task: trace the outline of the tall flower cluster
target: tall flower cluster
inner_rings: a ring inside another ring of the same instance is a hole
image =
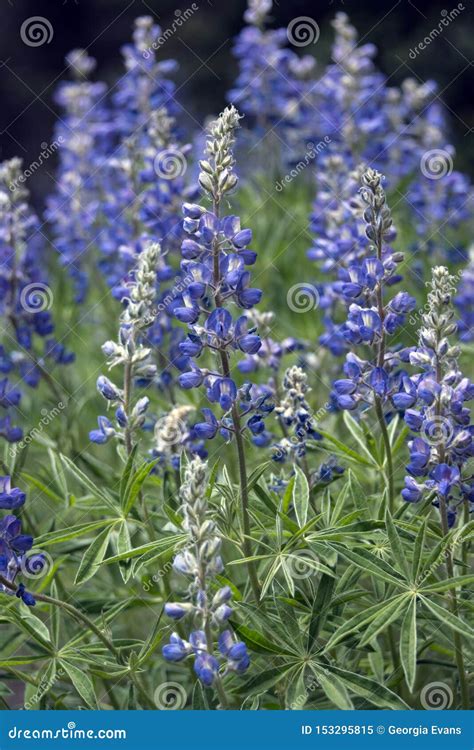
[[[460,372],[458,362],[459,348],[449,342],[456,329],[452,299],[456,291],[454,278],[445,267],[440,266],[433,269],[430,291],[428,295],[428,310],[422,317],[418,346],[408,351],[409,362],[418,369],[418,374],[411,376],[409,391],[411,398],[405,413],[405,421],[415,436],[409,443],[410,457],[402,496],[408,502],[418,502],[427,491],[434,496],[434,504],[438,506],[448,526],[453,526],[458,506],[464,501],[471,506],[474,500],[474,487],[472,473],[467,466],[467,461],[474,455],[473,428],[470,421],[470,411],[466,404],[474,398],[474,384]]]
[[[29,606],[34,606],[36,602],[34,596],[27,591],[23,583],[17,585],[16,581],[17,577],[23,570],[34,570],[36,574],[43,568],[44,560],[41,554],[27,556],[33,545],[33,537],[23,534],[21,520],[14,515],[7,514],[0,521],[0,576],[4,579],[5,583],[0,582],[0,591],[11,595],[16,585],[16,596]],[[19,509],[25,504],[26,494],[18,488],[12,487],[10,476],[1,476],[0,481],[0,509],[9,511]]]
[[[284,462],[289,458],[300,459],[304,457],[306,453],[307,441],[320,439],[312,412],[306,398],[307,394],[311,390],[308,385],[306,373],[299,367],[293,366],[286,371],[283,383],[284,396],[275,410],[279,417],[283,426],[285,436],[277,445],[273,446],[273,460]]]
[[[123,296],[128,275],[135,264],[136,257],[150,239],[159,241],[164,251],[157,271],[160,283],[171,279],[175,273],[167,259],[167,252],[179,246],[180,226],[180,207],[183,198],[186,148],[179,145],[175,117],[178,109],[174,99],[174,84],[167,76],[177,68],[173,60],[157,61],[153,45],[161,32],[148,15],[136,19],[132,42],[122,48],[125,72],[118,82],[110,106],[111,127],[114,148],[103,169],[104,193],[101,200],[102,226],[98,239],[102,256],[99,266],[118,300]]]
[[[55,129],[55,137],[62,145],[59,152],[60,160],[57,178],[57,191],[48,199],[46,216],[52,227],[54,245],[60,254],[61,261],[73,280],[76,302],[84,302],[89,283],[89,274],[93,267],[93,251],[99,213],[101,185],[100,172],[103,166],[110,139],[109,115],[105,102],[107,87],[103,82],[90,82],[89,78],[97,63],[85,50],[75,49],[65,58],[73,79],[60,84],[55,99],[64,111]]]
[[[236,104],[247,117],[255,139],[259,141],[272,133],[276,135],[275,144],[277,149],[283,141],[286,145],[285,160],[297,160],[305,150],[307,140],[315,137],[317,112],[313,105],[314,74],[315,60],[310,54],[299,58],[288,46],[287,28],[267,29],[268,18],[273,6],[272,0],[249,0],[244,17],[247,24],[237,38],[233,51],[239,63],[239,72],[234,88],[228,93],[228,100]]]
[[[220,216],[221,202],[226,194],[237,185],[237,177],[233,171],[234,161],[232,151],[234,136],[240,117],[236,109],[232,106],[226,109],[215,122],[210,125],[207,146],[208,159],[200,162],[201,170],[199,181],[203,191],[212,201],[212,212],[196,204],[184,204],[184,227],[189,236],[182,243],[182,272],[189,281],[187,287],[172,307],[177,319],[189,325],[188,337],[180,346],[181,352],[190,358],[190,369],[179,377],[179,384],[186,389],[204,386],[209,402],[220,405],[223,415],[219,420],[210,408],[203,409],[205,421],[195,425],[196,435],[211,440],[220,428],[227,438],[239,431],[241,417],[246,419],[246,427],[254,436],[264,431],[264,417],[271,409],[266,395],[255,397],[250,383],[239,389],[231,374],[231,359],[234,352],[239,351],[247,355],[257,353],[261,346],[260,337],[246,315],[234,317],[231,311],[233,307],[249,310],[261,300],[261,290],[250,287],[250,272],[246,269],[255,263],[256,253],[248,247],[252,238],[251,229],[242,229],[238,216]],[[214,367],[200,366],[199,360],[207,350],[212,356]]]
[[[392,377],[397,358],[387,345],[387,338],[395,333],[404,322],[406,314],[415,307],[415,300],[405,292],[399,292],[387,301],[384,297],[384,291],[401,278],[396,273],[398,264],[404,259],[402,253],[395,253],[387,243],[393,236],[391,214],[382,185],[382,174],[369,168],[362,176],[361,200],[365,206],[364,217],[366,224],[366,233],[369,243],[367,256],[358,262],[340,270],[340,292],[349,305],[347,321],[342,325],[341,330],[352,351],[347,354],[344,369],[345,377],[334,382],[335,399],[339,408],[353,410],[360,406],[386,402],[389,395],[398,385],[398,377]],[[367,360],[361,357],[354,351],[369,352]]]
[[[232,594],[228,586],[217,588],[216,579],[223,571],[223,563],[220,553],[222,541],[217,527],[208,508],[207,495],[207,464],[195,457],[187,467],[180,493],[182,502],[183,527],[189,538],[184,550],[176,555],[173,565],[176,572],[186,576],[191,580],[186,601],[168,602],[165,606],[165,613],[174,620],[184,620],[189,623],[191,630],[186,640],[177,633],[172,634],[169,643],[162,648],[163,655],[168,661],[179,662],[189,656],[193,656],[195,673],[204,685],[216,685],[222,696],[221,677],[230,672],[241,674],[249,667],[249,658],[245,644],[237,640],[229,628],[224,629],[232,612],[230,602]],[[215,642],[218,633],[217,650]]]
[[[115,408],[115,425],[105,415],[98,418],[98,429],[90,432],[89,437],[94,443],[103,444],[113,437],[124,443],[127,453],[131,452],[136,439],[136,433],[144,424],[149,403],[149,399],[146,395],[135,400],[133,390],[136,379],[151,381],[156,374],[156,367],[150,360],[151,349],[147,346],[144,337],[147,329],[153,322],[155,314],[154,306],[156,291],[156,268],[160,253],[160,246],[156,243],[149,243],[140,254],[137,267],[127,289],[127,296],[124,300],[125,307],[120,320],[118,340],[105,342],[101,349],[107,358],[109,369],[120,365],[123,370],[123,378],[121,386],[116,385],[107,377],[101,374],[97,381],[97,388],[110,406]]]
[[[20,386],[24,384],[35,388],[43,376],[51,384],[51,378],[46,369],[46,365],[69,364],[74,358],[53,336],[54,326],[50,310],[52,302],[52,292],[48,285],[44,271],[45,260],[38,219],[30,210],[28,204],[28,190],[23,186],[22,161],[16,158],[0,164],[0,312],[5,322],[2,342],[0,346],[0,403],[3,413],[0,419],[0,433],[8,442],[16,442],[22,439],[22,430],[13,424],[15,411],[19,410],[22,394]]]

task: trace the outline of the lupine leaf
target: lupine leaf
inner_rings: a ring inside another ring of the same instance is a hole
[[[304,473],[298,465],[294,464],[295,479],[292,492],[292,500],[298,524],[300,528],[305,526],[307,519],[309,500],[309,487],[307,479]]]
[[[332,665],[326,665],[325,669],[330,675],[334,675],[340,679],[353,693],[365,697],[377,706],[395,709],[405,709],[409,708],[405,702],[389,689],[375,681],[369,678],[339,668]]]
[[[72,683],[79,694],[84,700],[90,708],[95,709],[98,707],[93,684],[87,673],[81,668],[69,661],[61,660],[61,665],[65,670],[70,678]]]
[[[436,604],[431,600],[425,597],[422,597],[423,604],[444,624],[452,628],[471,640],[474,638],[474,629],[469,624],[465,622],[459,617],[448,610]]]
[[[112,530],[113,527],[108,527],[101,532],[87,549],[84,554],[75,577],[75,584],[78,585],[88,580],[93,577],[99,568],[100,564],[103,560],[107,550]]]
[[[400,635],[400,657],[407,684],[411,692],[413,692],[416,676],[417,646],[417,626],[416,615],[417,601],[415,596],[410,603],[403,620]]]

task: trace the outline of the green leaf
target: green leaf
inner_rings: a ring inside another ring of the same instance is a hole
[[[421,597],[423,604],[444,624],[452,628],[471,640],[474,639],[474,629],[469,625],[458,617],[446,609],[436,604],[425,597]]]
[[[292,494],[292,500],[298,524],[300,528],[305,526],[307,519],[309,500],[309,487],[307,479],[304,473],[298,465],[294,464],[295,479]]]
[[[374,555],[367,550],[363,549],[356,551],[340,546],[338,550],[342,556],[362,569],[363,571],[397,587],[404,586],[404,582],[400,580],[400,575],[384,561],[380,558]]]
[[[107,493],[99,488],[97,484],[90,479],[82,470],[78,469],[74,462],[70,460],[67,456],[61,454],[60,458],[62,462],[79,483],[79,484],[87,489],[91,493],[93,497],[97,497],[101,499],[103,503],[113,510],[116,510],[116,504],[111,496]]]
[[[302,710],[304,707],[308,699],[308,693],[304,679],[305,669],[304,666],[296,669],[287,676],[289,677],[286,690],[286,699],[285,697],[286,707],[290,710]]]
[[[336,582],[334,577],[322,575],[319,584],[316,596],[314,600],[308,632],[308,649],[311,649],[312,645],[317,638],[324,625],[332,598]]]
[[[127,515],[133,507],[139,495],[143,485],[146,479],[158,461],[158,458],[154,461],[145,461],[131,478],[129,483],[126,488],[123,506],[123,511],[124,515]]]
[[[405,552],[401,540],[389,511],[387,509],[385,520],[390,545],[393,556],[402,574],[404,574],[407,579],[410,580],[410,573]]]
[[[377,457],[373,455],[367,446],[367,441],[363,429],[346,409],[343,413],[343,420],[347,428],[363,452],[368,458],[372,465],[378,465]]]
[[[21,472],[20,477],[27,481],[29,485],[34,487],[39,490],[45,495],[55,502],[61,504],[64,502],[64,498],[63,498],[52,490],[51,487],[41,482],[40,480],[25,472]]]
[[[333,674],[329,675],[325,674],[324,667],[317,665],[311,665],[312,668],[322,689],[331,702],[341,710],[353,710],[354,706],[343,683]]]
[[[15,607],[9,610],[7,617],[9,620],[19,626],[23,631],[27,633],[44,649],[50,650],[52,646],[50,633],[47,626],[35,615],[31,611],[31,609],[21,602],[18,608]]]
[[[375,617],[370,625],[365,632],[359,643],[359,647],[364,647],[381,632],[388,627],[389,624],[395,620],[403,609],[406,603],[406,594],[403,594],[388,604],[380,606],[379,614]]]
[[[78,693],[84,700],[91,709],[98,709],[97,702],[92,681],[82,667],[80,668],[76,666],[71,662],[61,660],[61,664],[69,676],[71,681]]]
[[[109,543],[112,527],[108,527],[101,532],[87,549],[83,556],[76,575],[75,584],[80,585],[94,576],[105,556]]]
[[[50,614],[52,633],[52,639],[56,650],[59,646],[60,631],[61,609],[59,606],[52,606]],[[58,595],[57,586],[54,580],[51,585],[51,593],[52,597],[57,599]]]
[[[87,535],[91,532],[108,525],[114,522],[116,519],[107,518],[91,522],[85,523],[51,532],[45,534],[36,538],[35,543],[37,546],[42,548],[65,542],[78,537]]]
[[[350,448],[332,435],[322,430],[318,426],[318,431],[323,437],[334,445],[339,449],[340,453],[349,457],[361,465],[368,466],[372,468],[377,465],[373,461],[369,461],[365,458]]]
[[[410,691],[413,692],[416,676],[417,644],[416,610],[417,604],[416,596],[412,598],[402,623],[400,635],[400,657],[405,676],[406,681]]]
[[[415,539],[413,550],[412,573],[412,580],[415,581],[417,580],[420,570],[421,563],[427,524],[426,518],[420,526],[417,535]]]
[[[283,495],[282,504],[282,511],[286,514],[292,501],[293,492],[293,488],[295,483],[295,477],[293,476],[288,483],[288,484]]]
[[[436,592],[440,592],[472,584],[474,583],[474,575],[465,575],[461,576],[457,576],[431,584],[422,588],[422,593]]]
[[[182,542],[187,539],[187,535],[183,534],[175,534],[156,541],[150,542],[130,550],[130,551],[112,556],[103,560],[103,564],[110,564],[142,556],[146,553],[154,551],[160,554],[168,550],[173,549]]]
[[[324,650],[326,652],[330,651],[336,644],[346,639],[362,627],[372,621],[380,612],[381,607],[380,602],[367,609],[364,609],[356,614],[344,623],[331,637]],[[385,603],[387,605],[396,600],[399,596],[394,596]]]
[[[249,695],[262,694],[279,682],[293,669],[293,665],[276,669],[273,667],[258,673],[242,685],[241,692]]]
[[[40,669],[36,676],[37,684],[35,685],[27,685],[25,692],[24,706],[25,710],[37,710],[41,700],[49,691],[53,686],[56,679],[56,660],[51,660]]]
[[[285,655],[291,654],[291,652],[274,643],[257,631],[250,628],[244,625],[233,623],[234,628],[240,636],[250,648],[258,653]]]
[[[406,703],[394,693],[383,685],[371,679],[339,668],[332,665],[325,665],[326,672],[337,677],[354,693],[366,698],[377,706],[395,709],[409,709]]]
[[[130,478],[132,474],[135,459],[138,448],[138,444],[134,445],[125,465],[120,482],[119,493],[121,507],[123,507],[126,497],[126,490],[129,483]]]

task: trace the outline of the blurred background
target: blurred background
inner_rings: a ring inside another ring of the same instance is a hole
[[[120,48],[130,37],[133,21],[137,15],[151,14],[164,30],[170,28],[177,17],[192,5],[192,1],[152,0],[2,0],[2,23],[0,27],[0,159],[22,156],[27,164],[37,158],[42,143],[51,141],[54,124],[59,112],[53,98],[56,85],[65,74],[64,56],[73,47],[85,47],[98,61],[97,78],[112,83],[122,70]],[[312,2],[305,0],[274,0],[273,27],[286,26],[295,17],[308,15],[318,23],[322,35],[314,46],[301,48],[302,54],[314,53],[322,69],[329,59],[332,36],[331,19],[339,9],[347,12],[364,42],[373,42],[378,48],[378,64],[394,86],[410,75],[420,80],[435,79],[439,86],[439,95],[448,110],[452,142],[457,150],[456,166],[474,175],[474,100],[474,67],[472,63],[472,11],[467,0],[461,13],[426,49],[410,58],[410,52],[457,4],[427,0],[384,2],[380,0]],[[227,92],[236,76],[236,65],[232,55],[233,39],[242,27],[246,0],[196,0],[197,9],[161,47],[160,58],[176,58],[179,63],[177,97],[184,108],[190,129],[222,109]],[[48,18],[54,32],[50,42],[37,47],[24,45],[20,36],[21,24],[32,15]],[[28,181],[34,204],[40,210],[54,172],[54,163],[52,159]]]

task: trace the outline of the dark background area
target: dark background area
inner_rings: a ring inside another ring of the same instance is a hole
[[[1,0],[2,8],[0,31],[0,159],[21,155],[27,165],[38,156],[42,143],[51,141],[54,123],[59,111],[53,100],[54,89],[65,73],[64,56],[73,47],[86,47],[98,61],[97,78],[111,82],[122,72],[120,46],[129,40],[134,17],[150,13],[164,30],[171,27],[177,10],[185,11],[192,1],[179,2],[167,0]],[[274,4],[274,27],[287,25],[292,18],[305,15],[314,18],[322,33],[317,44],[301,48],[301,53],[314,53],[322,68],[328,60],[333,35],[330,20],[339,9],[347,12],[364,42],[373,42],[379,49],[377,63],[394,86],[410,75],[420,80],[435,79],[439,85],[439,95],[448,109],[451,140],[457,150],[456,167],[473,174],[474,170],[473,128],[474,124],[472,41],[473,30],[471,0],[464,0],[465,10],[414,60],[409,57],[410,51],[440,22],[442,10],[450,11],[458,3],[402,0],[387,3],[379,0],[318,2],[303,0],[277,0]],[[176,58],[180,67],[177,74],[178,98],[186,110],[189,126],[201,124],[207,115],[217,113],[224,105],[226,92],[233,82],[237,68],[231,52],[233,38],[241,28],[246,0],[196,0],[198,9],[159,50],[160,59]],[[25,45],[19,36],[22,21],[32,16],[44,16],[52,24],[54,35],[50,43],[35,48]],[[55,163],[53,158],[27,182],[39,209],[50,186]]]

